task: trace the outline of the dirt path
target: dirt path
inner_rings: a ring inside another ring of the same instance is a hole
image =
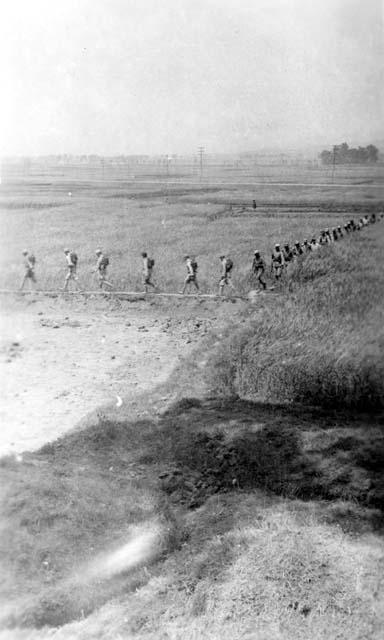
[[[1,334],[0,349],[0,378],[1,384],[0,407],[0,455],[35,449],[61,435],[75,426],[81,418],[98,406],[108,403],[119,404],[118,397],[125,398],[152,389],[167,378],[178,361],[182,341],[164,329],[164,320],[144,312],[129,309],[111,312],[108,308],[82,307],[78,309],[56,301],[40,300],[32,304],[18,303],[2,310],[0,325]]]

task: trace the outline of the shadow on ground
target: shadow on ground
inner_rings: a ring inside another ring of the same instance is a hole
[[[296,507],[302,501],[315,501],[317,516],[325,521],[340,524],[345,531],[383,531],[384,495],[384,443],[383,424],[379,417],[341,415],[294,407],[250,403],[238,400],[185,398],[171,405],[163,414],[151,416],[146,420],[120,421],[101,416],[96,424],[69,434],[34,453],[27,453],[20,462],[11,457],[0,460],[3,491],[2,506],[3,522],[0,551],[4,572],[4,597],[16,603],[2,624],[32,626],[57,625],[80,618],[122,592],[126,593],[143,585],[147,579],[145,568],[140,567],[130,574],[84,588],[71,581],[73,572],[100,551],[117,548],[127,537],[130,526],[156,519],[165,531],[160,550],[154,561],[160,573],[162,560],[194,538],[197,548],[203,538],[209,549],[201,570],[215,571],[218,578],[231,561],[231,549],[219,549],[217,558],[209,543],[221,529],[232,528],[236,511],[222,515],[214,522],[204,508],[215,495],[244,496],[257,490],[268,500],[285,498],[294,500]],[[194,512],[194,531],[189,530],[185,523]]]

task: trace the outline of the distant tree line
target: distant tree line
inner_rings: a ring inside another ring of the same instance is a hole
[[[323,150],[320,154],[320,158],[323,164],[355,164],[376,163],[378,160],[378,155],[379,151],[377,147],[371,144],[365,147],[350,148],[346,142],[339,145],[335,145],[332,150]]]

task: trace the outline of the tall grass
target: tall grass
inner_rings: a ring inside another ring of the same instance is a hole
[[[224,395],[237,395],[249,399],[289,401],[339,408],[374,410],[384,407],[384,311],[382,305],[384,281],[380,263],[384,238],[383,228],[377,225],[360,236],[328,247],[297,262],[292,268],[285,283],[286,293],[272,309],[266,306],[262,315],[248,321],[246,328],[228,336],[226,341],[214,354],[208,367],[208,376],[211,386]]]

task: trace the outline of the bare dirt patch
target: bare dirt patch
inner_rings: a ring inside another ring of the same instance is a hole
[[[36,449],[43,444],[58,437],[75,426],[82,417],[98,406],[110,403],[119,404],[119,397],[124,398],[150,390],[167,378],[178,361],[180,341],[185,342],[184,336],[173,337],[168,330],[170,323],[143,310],[131,309],[111,310],[107,303],[73,304],[58,300],[41,299],[30,303],[22,301],[3,307],[1,320],[0,377],[2,382],[0,418],[3,426],[0,437],[0,454]]]

